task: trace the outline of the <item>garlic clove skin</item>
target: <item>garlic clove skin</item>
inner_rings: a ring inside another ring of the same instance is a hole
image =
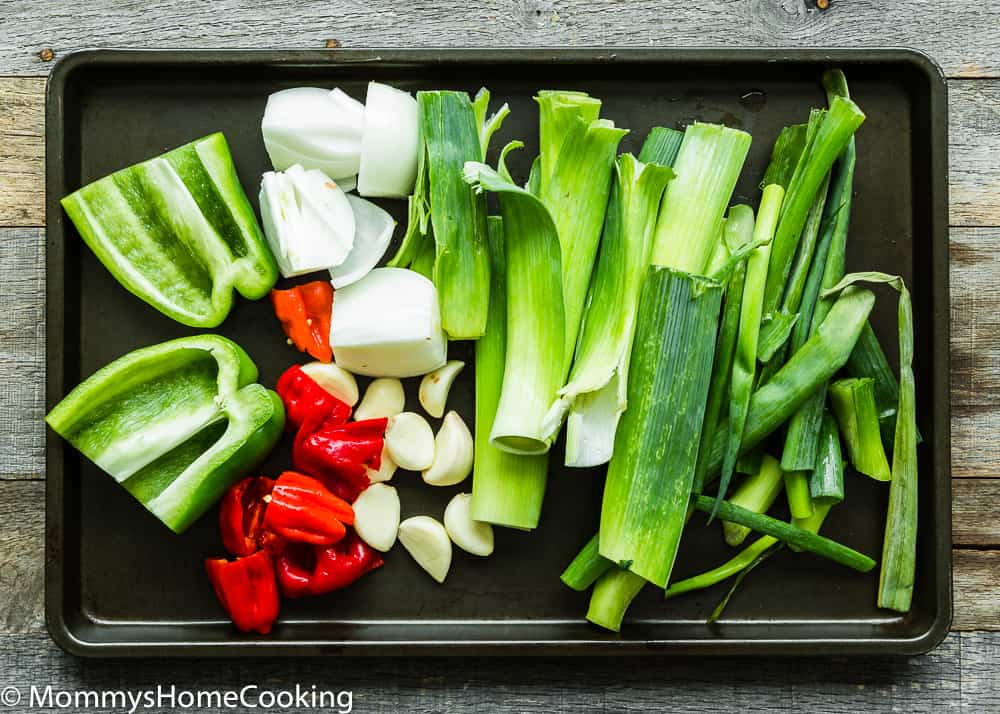
[[[353,248],[341,265],[330,268],[331,281],[335,289],[343,288],[361,279],[375,268],[388,249],[397,223],[389,213],[373,203],[352,194],[346,194],[354,214],[356,227]],[[349,190],[342,181],[338,182],[345,191]]]
[[[418,395],[421,405],[428,414],[435,418],[441,418],[444,413],[449,392],[454,381],[465,365],[464,361],[450,360],[442,367],[424,376],[420,385]]]
[[[367,90],[358,176],[358,194],[368,197],[405,198],[413,192],[416,175],[419,144],[418,108],[416,100],[407,92],[376,82],[370,82]]]
[[[465,493],[459,493],[451,499],[444,512],[444,526],[452,542],[463,550],[471,554],[483,557],[491,555],[494,549],[494,532],[492,527],[489,523],[473,520],[471,513],[471,494]]]
[[[370,383],[363,397],[354,414],[354,419],[358,421],[375,418],[392,417],[404,411],[405,405],[405,396],[403,387],[399,379],[391,378],[377,378]]]
[[[380,456],[380,466],[378,470],[374,470],[370,468],[366,469],[367,476],[372,483],[387,482],[392,479],[398,467],[389,454],[384,445]]]
[[[421,474],[425,483],[435,486],[451,486],[464,481],[472,471],[474,458],[474,444],[472,435],[458,412],[452,411],[446,415],[435,439],[433,463]]]
[[[449,571],[452,558],[452,544],[445,528],[440,522],[428,516],[414,516],[399,523],[398,534],[399,541],[419,565],[439,583],[443,583]]]
[[[359,396],[359,390],[354,375],[333,363],[326,363],[315,361],[302,366],[301,369],[323,389],[341,401],[351,406],[357,403]]]
[[[412,471],[422,471],[431,467],[434,460],[436,446],[434,434],[430,426],[421,415],[411,412],[403,412],[390,418],[385,435],[385,447],[391,459],[401,468]]]
[[[354,527],[359,537],[371,547],[382,552],[387,552],[395,543],[400,522],[400,501],[396,488],[382,483],[374,483],[361,493],[352,506],[354,511]]]

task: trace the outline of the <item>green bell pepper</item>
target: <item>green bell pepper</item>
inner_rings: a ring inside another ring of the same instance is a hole
[[[219,500],[228,487],[252,469],[271,451],[283,432],[285,414],[279,395],[257,383],[258,370],[244,350],[232,341],[215,334],[181,338],[131,352],[99,370],[74,389],[45,417],[50,427],[111,476],[174,532],[182,532]]]
[[[222,323],[232,307],[234,288],[247,298],[258,299],[266,296],[278,277],[276,264],[237,176],[225,137],[218,132],[149,160],[121,170],[89,184],[62,199],[62,205],[91,250],[125,288],[167,316],[187,326],[213,328]]]

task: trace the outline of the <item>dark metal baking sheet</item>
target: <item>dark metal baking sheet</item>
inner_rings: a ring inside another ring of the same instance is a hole
[[[537,111],[531,97],[541,87],[585,89],[605,101],[603,115],[632,130],[621,146],[635,151],[651,125],[679,126],[696,119],[730,124],[752,132],[754,144],[734,201],[753,201],[776,132],[825,102],[817,80],[826,67],[841,66],[868,118],[858,135],[859,162],[847,267],[902,273],[912,290],[916,317],[918,424],[927,441],[920,447],[920,519],[917,584],[912,612],[904,616],[876,609],[877,570],[865,577],[809,556],[780,553],[750,576],[716,627],[703,624],[723,587],[666,602],[650,587],[633,604],[620,636],[585,623],[587,596],[563,588],[557,575],[597,524],[602,472],[552,469],[541,527],[532,535],[498,528],[496,553],[486,561],[458,552],[446,584],[438,587],[399,546],[388,555],[386,566],[344,593],[284,603],[280,621],[269,638],[242,637],[224,620],[206,581],[201,560],[222,553],[215,518],[209,515],[181,537],[169,533],[110,479],[49,431],[47,439],[46,617],[51,635],[65,650],[82,655],[551,654],[917,653],[941,641],[951,621],[951,573],[946,91],[940,71],[926,56],[905,50],[511,50],[265,51],[87,51],[65,57],[51,73],[47,101],[47,403],[50,408],[78,381],[129,350],[191,333],[125,292],[98,263],[61,212],[58,199],[86,182],[215,130],[226,133],[245,187],[255,204],[260,173],[269,168],[258,129],[267,94],[296,85],[339,86],[360,98],[369,79],[409,89],[487,87],[514,110],[494,144],[521,137],[529,145],[509,163],[523,177],[536,143]],[[302,357],[285,346],[267,301],[239,301],[219,332],[243,344],[258,364],[265,384]],[[878,558],[888,489],[851,472],[846,503],[830,515],[823,532]],[[684,577],[729,557],[717,527],[702,528],[697,520],[688,528],[675,573]],[[401,491],[404,516],[427,512],[438,516],[455,489],[426,488],[415,474],[399,473],[393,482]],[[895,295],[882,291],[872,321],[895,364]],[[472,421],[472,375],[469,367],[453,391],[453,404]],[[285,442],[261,469],[274,473],[289,461]],[[405,226],[403,202],[382,201]],[[451,355],[470,358],[468,345],[457,345]]]

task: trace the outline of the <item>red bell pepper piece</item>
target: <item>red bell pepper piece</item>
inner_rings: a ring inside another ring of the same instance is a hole
[[[288,471],[281,474],[271,492],[264,519],[265,527],[287,541],[302,542],[320,545],[330,545],[342,539],[346,533],[345,524],[349,525],[354,523],[354,511],[348,503],[334,495],[319,481],[303,474]]]
[[[293,444],[292,460],[296,469],[314,476],[319,479],[335,494],[350,503],[354,502],[360,494],[371,482],[367,470],[380,468],[387,418],[378,418],[336,425],[325,421],[317,431],[308,434],[303,426]]]
[[[351,529],[343,539],[331,546],[321,546],[298,543],[292,544],[277,557],[275,564],[279,586],[283,597],[296,598],[306,595],[320,595],[347,587],[368,572],[382,566],[384,562],[380,554],[369,546]]]
[[[275,570],[270,553],[264,549],[253,554],[233,561],[222,559],[207,559],[204,564],[218,599],[238,629],[243,632],[269,633],[278,615],[279,601]]]
[[[260,549],[277,547],[279,539],[264,527],[264,515],[267,504],[265,499],[272,491],[275,481],[267,477],[246,477],[229,488],[221,500],[219,513],[220,527],[223,545],[228,552],[235,556],[248,556]]]
[[[271,290],[271,297],[275,312],[287,336],[300,351],[306,352],[321,362],[331,362],[333,357],[329,341],[334,289],[329,281],[315,281],[284,290]]]
[[[286,429],[290,431],[308,424],[309,431],[315,430],[321,423],[342,424],[347,422],[351,414],[351,407],[328,392],[313,379],[298,365],[293,365],[282,374],[277,381],[276,390],[284,404],[286,412]]]

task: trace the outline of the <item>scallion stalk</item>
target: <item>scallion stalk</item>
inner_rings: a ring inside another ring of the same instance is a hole
[[[757,513],[766,513],[781,492],[783,485],[783,475],[778,461],[770,455],[764,454],[759,472],[748,476],[735,491],[729,503]],[[723,521],[723,531],[727,544],[734,547],[741,545],[750,532],[749,528],[738,524]],[[722,501],[716,498],[716,502],[721,505]]]
[[[845,378],[830,384],[829,391],[832,408],[844,437],[852,464],[857,471],[879,481],[889,481],[892,476],[881,438],[878,415],[874,395],[874,381],[870,378]]]
[[[614,566],[612,562],[601,556],[599,552],[599,535],[595,534],[581,550],[560,576],[562,582],[572,589],[578,591],[586,590],[602,575]]]
[[[614,568],[601,575],[595,584],[586,617],[588,621],[615,632],[620,631],[621,623],[627,608],[646,584],[646,580],[628,570],[620,568]]]
[[[825,503],[836,504],[844,500],[844,473],[838,428],[834,419],[829,412],[824,412],[820,435],[819,449],[815,466],[810,476],[809,491],[815,508],[819,504]]]
[[[711,587],[739,573],[748,567],[762,554],[780,542],[777,538],[765,535],[760,537],[729,560],[713,569],[685,579],[671,583],[664,593],[664,598],[669,599],[690,592]]]

